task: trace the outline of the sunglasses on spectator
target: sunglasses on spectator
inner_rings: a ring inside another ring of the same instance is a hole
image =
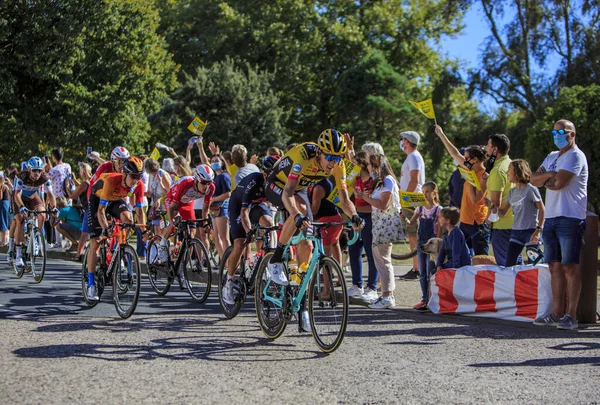
[[[552,132],[551,132],[553,136],[560,135],[564,135],[565,133],[569,133],[573,131],[565,131],[564,129],[560,129],[558,130],[552,130]]]
[[[339,163],[343,157],[335,155],[324,154],[325,159],[329,162]]]
[[[34,173],[41,173],[42,171],[42,169],[32,169],[31,171]]]

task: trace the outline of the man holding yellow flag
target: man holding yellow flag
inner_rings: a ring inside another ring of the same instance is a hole
[[[401,133],[400,149],[408,156],[401,167],[400,186],[401,191],[415,192],[419,193],[422,192],[422,186],[425,182],[425,164],[422,156],[417,149],[420,142],[420,135],[414,131],[407,131]],[[408,238],[411,250],[417,249],[417,236],[418,220],[415,223],[408,226],[406,230],[406,234]],[[399,278],[403,279],[417,279],[419,275],[418,259],[416,255],[413,259],[413,268]],[[403,213],[407,218],[411,218],[414,213],[414,210],[403,208]]]

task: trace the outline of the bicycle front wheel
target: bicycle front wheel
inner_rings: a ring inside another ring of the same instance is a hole
[[[138,301],[141,287],[140,280],[140,266],[138,257],[136,252],[131,245],[124,245],[120,247],[120,260],[113,265],[113,296],[117,312],[121,318],[125,319],[130,317],[135,311]],[[113,260],[118,260],[118,258],[113,258]]]
[[[233,250],[233,246],[230,246],[224,253],[222,260],[219,267],[218,295],[223,314],[229,319],[234,318],[240,311],[244,303],[247,291],[246,288],[246,284],[242,273],[244,270],[244,262],[245,254],[241,255],[236,266],[232,284],[234,303],[230,304],[223,301],[223,288],[225,287],[228,276],[228,263],[230,255]]]
[[[212,274],[212,269],[209,255],[203,243],[197,239],[191,239],[185,252],[185,257],[181,260],[181,265],[185,267],[184,273],[187,284],[188,292],[194,301],[202,303],[207,299],[210,293]]]
[[[45,239],[41,231],[37,230],[33,233],[32,244],[32,251],[30,254],[30,259],[32,271],[33,278],[35,283],[39,283],[43,280],[45,272],[46,264],[46,250]]]
[[[270,275],[268,271],[268,264],[273,254],[271,252],[266,254],[261,261],[256,272],[254,293],[256,312],[260,327],[267,338],[275,339],[282,335],[285,329],[287,324],[284,318],[282,308],[266,298],[273,298],[283,301],[283,287],[271,281],[270,280]]]
[[[311,330],[316,343],[323,352],[328,353],[335,351],[343,340],[347,325],[349,304],[345,279],[337,261],[330,257],[324,257],[319,263],[319,267],[313,274],[309,283],[308,294],[308,305]]]
[[[158,243],[154,240],[153,240],[148,244],[147,255],[148,279],[153,290],[160,296],[164,296],[169,291],[172,281],[169,277],[169,263],[161,263],[160,259]]]

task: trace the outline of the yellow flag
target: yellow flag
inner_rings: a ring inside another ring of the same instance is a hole
[[[473,185],[476,189],[481,190],[481,186],[479,182],[478,178],[476,174],[473,170],[469,171],[461,167],[458,167],[460,173],[463,178],[464,178],[466,182]]]
[[[423,193],[411,192],[403,191],[399,191],[400,200],[402,208],[414,208],[420,206],[426,206],[426,201]]]
[[[203,122],[199,117],[195,117],[193,121],[191,122],[187,128],[193,133],[198,136],[202,136],[203,133],[208,123],[209,122]]]
[[[420,111],[428,118],[433,119],[435,119],[434,107],[433,106],[431,98],[420,102],[411,101],[413,100],[407,100]]]
[[[150,158],[156,160],[158,160],[160,156],[160,153],[157,147],[155,147],[149,157]]]

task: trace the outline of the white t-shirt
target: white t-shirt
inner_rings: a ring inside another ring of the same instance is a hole
[[[419,170],[418,183],[414,191],[415,192],[422,192],[422,186],[425,182],[425,165],[422,156],[419,151],[415,150],[411,154],[407,155],[407,157],[404,162],[401,169],[400,186],[400,190],[406,191],[410,182],[411,177],[410,175],[411,171],[415,170]]]
[[[379,200],[381,199],[381,192],[391,192],[393,197],[393,193],[398,194],[398,186],[395,180],[392,176],[388,175],[383,179],[383,183],[374,189],[371,198]],[[372,212],[378,209],[372,206]]]
[[[565,187],[559,190],[551,190],[547,189],[546,193],[545,212],[545,218],[554,218],[562,216],[570,218],[585,219],[587,208],[587,196],[588,166],[585,154],[576,145],[559,157],[559,151],[551,152],[545,159],[541,166],[547,171],[556,171],[565,170],[575,174],[575,175]]]

